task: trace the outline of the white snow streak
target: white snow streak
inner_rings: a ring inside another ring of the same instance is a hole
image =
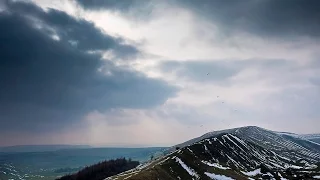
[[[193,154],[194,154],[192,150],[188,147],[186,148]]]
[[[225,137],[235,145],[240,149],[245,152],[240,146],[231,139],[228,135],[224,135],[223,137]]]
[[[193,169],[192,169],[185,164],[180,158],[176,157],[176,162],[178,162],[189,174],[190,175],[197,178],[198,180],[199,176]]]
[[[259,174],[261,174],[261,169],[260,168],[249,172],[245,172],[241,171],[242,173],[248,176],[255,176]]]
[[[208,149],[206,145],[204,144],[205,151],[208,151]]]
[[[233,178],[222,175],[218,175],[211,173],[205,172],[204,174],[211,178],[211,179],[220,180],[235,180]]]
[[[293,165],[289,165],[289,168],[298,169],[302,169],[304,167]]]
[[[244,146],[247,148],[248,148],[247,144],[242,140],[238,138],[238,137],[231,134],[229,135],[231,136],[239,142]]]
[[[141,164],[136,167],[136,168],[140,170],[145,168],[151,164],[150,161],[149,163]]]
[[[217,163],[212,163],[204,161],[201,162],[209,166],[224,170],[231,169],[227,167],[224,167],[221,165]]]
[[[267,176],[268,174],[271,178],[272,177],[274,176],[269,172],[267,172]]]

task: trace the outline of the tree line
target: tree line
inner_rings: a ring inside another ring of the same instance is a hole
[[[74,174],[67,175],[57,179],[58,180],[102,180],[106,178],[123,172],[134,168],[138,166],[140,162],[136,161],[132,161],[131,159],[121,158],[117,158],[119,159],[104,161],[100,162],[91,166],[88,166]]]

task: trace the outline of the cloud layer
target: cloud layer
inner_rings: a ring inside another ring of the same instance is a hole
[[[87,113],[94,110],[106,110],[112,108],[150,108],[162,103],[169,97],[174,96],[176,88],[160,80],[148,78],[142,74],[132,69],[116,66],[114,61],[102,60],[102,53],[91,53],[91,51],[101,52],[113,51],[120,59],[124,58],[135,57],[139,52],[138,48],[124,43],[123,39],[110,36],[104,33],[93,24],[82,19],[76,19],[61,11],[50,9],[46,11],[31,3],[13,2],[7,4],[8,10],[1,13],[0,22],[2,30],[0,34],[1,46],[0,82],[1,86],[0,98],[1,110],[1,130],[19,129],[32,130],[49,129],[54,130],[58,127],[67,126],[77,120]]]
[[[130,0],[124,1],[106,0],[108,1],[61,0],[58,4],[48,0],[16,1],[8,1],[0,4],[0,88],[0,145],[31,143],[74,143],[104,145],[116,144],[171,145],[203,134],[208,131],[250,125],[256,125],[275,130],[303,133],[317,132],[320,125],[318,107],[320,81],[319,42],[320,23],[319,18],[319,1],[315,0],[304,1],[300,0],[284,1],[271,0],[265,1],[248,0],[240,2],[236,0],[207,0],[191,1],[187,0],[143,1]]]
[[[266,1],[246,0],[244,3],[236,0],[229,0],[225,1],[221,0],[214,0],[216,1],[206,0],[194,1],[190,0],[184,1],[185,0],[176,1],[179,5],[190,9],[198,15],[210,21],[214,22],[219,29],[221,29],[222,34],[227,35],[231,33],[237,33],[241,32],[257,34],[266,38],[270,37],[283,38],[294,38],[297,36],[302,36],[319,37],[320,24],[318,19],[320,2],[316,0],[311,0],[307,2],[299,0],[293,0],[289,2],[285,1],[270,0]]]

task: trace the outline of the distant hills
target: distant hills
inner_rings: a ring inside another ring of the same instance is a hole
[[[85,145],[16,145],[18,146],[14,146],[0,147],[0,152],[43,152],[60,150],[67,149],[72,149],[87,148],[91,148],[91,146]]]
[[[282,180],[289,179],[315,179],[320,178],[320,145],[310,140],[317,136],[306,136],[289,133],[276,132],[254,126],[243,127],[212,132],[205,134],[201,137],[195,138],[170,148],[170,153],[158,159],[143,164],[132,170],[107,178],[109,180],[113,179],[122,180],[126,179],[129,180],[163,180],[170,179],[185,180],[202,179],[206,180],[215,179],[221,180],[244,179],[278,179]]]

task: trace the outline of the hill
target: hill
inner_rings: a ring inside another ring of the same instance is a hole
[[[146,179],[151,180],[160,180],[181,179],[185,180],[192,179],[261,179],[314,179],[320,177],[320,145],[308,141],[302,138],[290,136],[253,126],[244,127],[213,132],[208,133],[202,136],[178,145],[171,148],[171,153],[158,159],[139,166],[136,168],[106,179],[113,179],[142,180]]]

